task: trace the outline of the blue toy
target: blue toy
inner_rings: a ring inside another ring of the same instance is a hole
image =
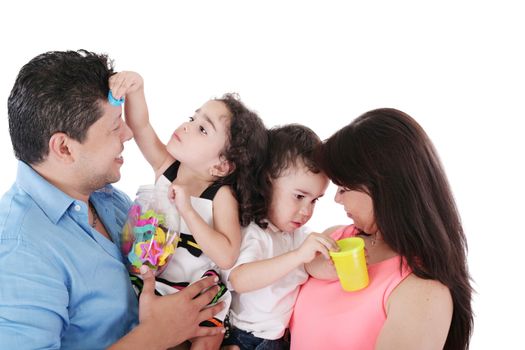
[[[112,94],[111,89],[108,94],[108,100],[111,105],[116,106],[120,106],[124,103],[125,99],[124,97],[120,98],[121,99],[116,99]]]

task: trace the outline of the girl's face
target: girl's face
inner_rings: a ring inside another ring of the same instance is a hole
[[[319,197],[322,197],[328,185],[328,178],[322,173],[315,174],[311,172],[301,162],[300,166],[292,166],[284,175],[272,180],[272,195],[268,217],[269,221],[280,230],[286,232],[292,232],[305,224],[311,218],[316,203]]]
[[[335,197],[335,201],[339,204],[343,205],[347,216],[353,220],[356,227],[368,234],[376,234],[378,230],[376,224],[374,214],[374,208],[372,198],[364,192],[354,190],[350,190],[343,187],[338,187]]]
[[[220,101],[211,100],[195,111],[195,113],[189,120],[178,127],[173,134],[167,145],[167,150],[172,156],[183,164],[205,174],[209,174],[211,168],[222,162],[220,155],[226,145],[228,138],[231,114],[224,103]]]

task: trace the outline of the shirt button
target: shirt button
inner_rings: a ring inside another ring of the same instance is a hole
[[[80,204],[79,206],[78,204],[74,206],[74,210],[77,211],[77,212],[81,210]]]

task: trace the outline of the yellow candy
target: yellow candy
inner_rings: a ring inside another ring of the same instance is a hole
[[[165,242],[166,240],[166,236],[164,231],[159,227],[157,227],[155,233],[155,238],[159,244],[160,245],[162,246]]]

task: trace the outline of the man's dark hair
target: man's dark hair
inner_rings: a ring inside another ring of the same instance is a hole
[[[107,55],[101,55],[83,50],[78,51],[57,51],[47,52],[37,56],[23,66],[18,75],[8,100],[8,107],[9,129],[15,156],[20,160],[28,164],[37,164],[43,161],[49,153],[49,141],[52,135],[58,132],[62,132],[82,143],[86,136],[88,128],[104,114],[99,101],[106,99],[109,90],[108,79],[113,73],[113,64]]]

